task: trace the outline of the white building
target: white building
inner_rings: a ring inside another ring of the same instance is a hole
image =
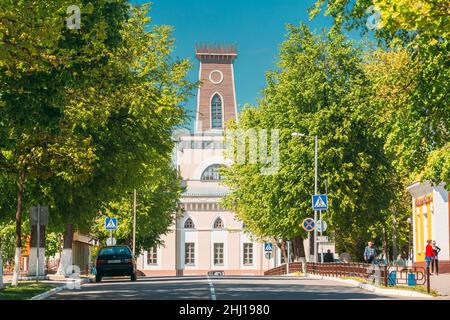
[[[202,82],[197,95],[197,108],[195,132],[181,135],[175,151],[175,161],[186,188],[181,199],[181,205],[184,209],[184,216],[176,220],[169,233],[162,238],[164,245],[145,251],[138,262],[138,268],[148,275],[204,275],[213,270],[224,271],[226,275],[261,275],[264,271],[273,267],[280,262],[280,251],[275,249],[275,259],[266,259],[262,243],[255,241],[244,229],[242,222],[237,220],[234,214],[222,207],[219,203],[222,197],[230,192],[228,188],[220,184],[221,178],[219,172],[220,166],[227,165],[224,155],[223,131],[226,121],[233,119],[237,120],[237,111],[233,63],[237,56],[236,48],[232,46],[223,47],[211,46],[196,46],[196,56],[199,61],[199,78]]]

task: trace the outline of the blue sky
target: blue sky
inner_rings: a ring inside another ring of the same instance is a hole
[[[189,58],[193,63],[193,67],[189,74],[189,79],[196,81],[198,77],[198,65],[194,52],[194,45],[201,42],[222,43],[233,43],[238,45],[238,58],[235,62],[235,74],[237,101],[239,106],[249,103],[254,104],[265,84],[265,72],[274,68],[279,46],[282,42],[286,33],[285,26],[288,23],[299,25],[300,21],[306,23],[314,30],[331,27],[331,18],[320,15],[309,23],[307,9],[316,1],[312,0],[190,0],[154,0],[150,14],[153,24],[164,24],[171,25],[175,28],[176,48],[174,52],[174,57]],[[196,104],[194,95],[187,107],[192,111]],[[133,4],[141,4],[149,1],[137,0],[129,0]]]

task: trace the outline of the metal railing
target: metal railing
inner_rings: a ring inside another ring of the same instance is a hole
[[[375,281],[385,286],[402,285],[408,285],[412,283],[415,285],[427,285],[427,292],[430,293],[430,275],[429,268],[417,267],[394,266],[383,264],[351,263],[306,263],[306,273],[332,277],[354,277],[361,278],[367,281]]]

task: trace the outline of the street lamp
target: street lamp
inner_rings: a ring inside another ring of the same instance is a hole
[[[318,137],[317,135],[313,136],[309,136],[301,133],[295,132],[293,132],[292,135],[294,137],[298,137],[309,138],[314,139],[315,145],[315,181],[314,194],[317,195],[318,193],[318,141]],[[314,249],[313,253],[314,257],[314,262],[317,262],[317,228],[314,228],[313,237]],[[314,221],[317,221],[317,212],[315,209],[314,214]],[[322,228],[321,230],[321,235],[322,233]],[[321,211],[320,214],[321,216]]]

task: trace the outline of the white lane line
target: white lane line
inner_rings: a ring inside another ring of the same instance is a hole
[[[212,281],[208,275],[207,277],[210,289],[211,297],[212,300],[217,300],[216,298],[215,291]]]

